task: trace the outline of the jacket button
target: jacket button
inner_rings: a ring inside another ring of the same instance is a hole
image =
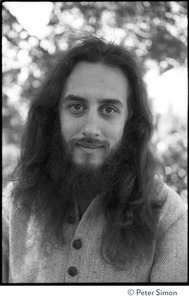
[[[78,272],[76,268],[74,267],[70,267],[68,270],[69,275],[73,277],[77,275]]]
[[[82,246],[82,241],[79,239],[75,240],[73,243],[73,247],[76,249],[80,249]]]
[[[74,224],[75,222],[75,218],[73,216],[69,216],[67,219],[67,222],[70,224]]]

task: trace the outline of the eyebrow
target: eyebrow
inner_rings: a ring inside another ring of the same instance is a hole
[[[101,104],[110,104],[118,106],[123,106],[123,104],[120,100],[112,98],[106,98],[108,99],[104,98],[106,99],[100,99],[97,101]],[[75,95],[71,94],[67,95],[64,99],[63,102],[65,101],[67,102],[72,101],[87,102],[87,99],[80,96]]]

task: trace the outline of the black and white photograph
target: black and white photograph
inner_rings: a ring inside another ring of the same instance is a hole
[[[131,289],[126,289],[124,298],[132,296],[165,296],[173,298],[182,294],[173,289],[165,289],[154,286],[154,290],[145,290],[143,285],[186,285],[188,281],[187,164],[187,105],[188,89],[187,66],[187,1],[150,2],[146,1],[97,2],[12,2],[1,2],[2,14],[2,186],[2,285],[32,284],[63,285],[131,285]]]

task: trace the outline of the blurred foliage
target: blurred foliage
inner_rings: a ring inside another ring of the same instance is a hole
[[[19,152],[19,145],[29,103],[42,83],[44,76],[52,67],[56,61],[59,53],[68,49],[72,46],[73,40],[69,35],[79,30],[89,32],[120,44],[128,46],[135,50],[142,64],[145,73],[150,68],[146,62],[150,60],[156,61],[160,74],[172,68],[185,65],[187,56],[187,5],[187,1],[149,2],[111,2],[51,2],[53,7],[48,26],[49,34],[42,39],[28,33],[6,7],[6,3],[2,6],[3,28],[3,139],[3,173],[5,177],[11,172],[16,162],[16,158]],[[186,127],[181,120],[175,120],[173,116],[169,116],[169,127],[166,132],[162,132],[159,128],[163,121],[160,116],[156,116],[154,141],[161,159],[166,167],[167,175],[167,183],[172,186],[185,198],[186,192],[186,170],[187,166],[186,149]]]
[[[153,144],[156,146],[158,155],[165,167],[166,175],[166,183],[174,189],[181,196],[183,200],[187,201],[187,131],[186,124],[181,122],[178,118],[168,112],[163,118],[160,114],[156,114],[155,127],[155,132],[153,138]]]

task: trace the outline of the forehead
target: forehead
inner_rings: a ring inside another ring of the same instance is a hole
[[[72,72],[67,79],[64,91],[64,97],[71,93],[79,95],[85,97],[94,96],[98,98],[110,97],[119,98],[119,100],[125,100],[128,93],[129,85],[128,81],[126,77],[120,69],[116,67],[112,67],[97,63],[79,62],[74,68]]]

